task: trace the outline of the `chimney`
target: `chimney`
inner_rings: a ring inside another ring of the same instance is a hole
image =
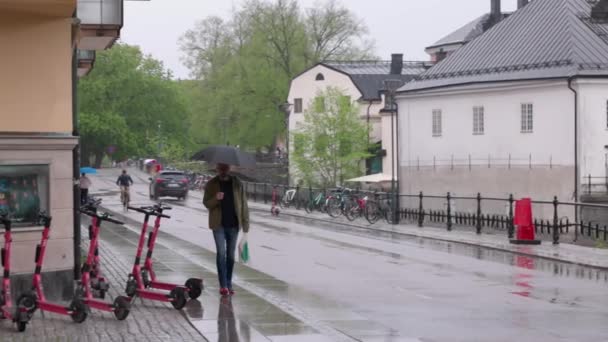
[[[402,74],[403,64],[403,54],[392,54],[392,58],[391,62],[390,73],[392,75],[400,75]]]
[[[592,9],[591,14],[592,19],[602,22],[608,22],[608,0],[600,0],[594,5]]]
[[[527,5],[529,2],[529,0],[518,0],[518,4],[517,8],[520,9]]]
[[[491,16],[493,20],[494,23],[498,23],[502,18],[501,4],[501,0],[491,0]]]

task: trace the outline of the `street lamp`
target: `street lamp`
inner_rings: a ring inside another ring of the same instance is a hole
[[[391,192],[392,196],[391,203],[393,217],[391,222],[394,224],[398,224],[399,214],[398,216],[397,209],[399,208],[398,203],[399,198],[397,193],[398,185],[395,175],[395,170],[396,164],[395,160],[396,151],[395,147],[398,146],[398,141],[395,145],[395,137],[396,135],[398,140],[398,132],[395,132],[395,119],[398,115],[398,104],[395,100],[395,93],[404,83],[403,81],[396,79],[389,79],[384,81],[385,99],[385,107],[380,111],[383,113],[390,113],[391,117]],[[397,122],[397,130],[398,128],[398,120]]]

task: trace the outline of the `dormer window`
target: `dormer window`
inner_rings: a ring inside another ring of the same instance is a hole
[[[325,79],[323,74],[322,73],[318,73],[316,76],[316,81],[324,81]]]

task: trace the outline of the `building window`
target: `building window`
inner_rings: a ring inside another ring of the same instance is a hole
[[[439,109],[437,109],[432,111],[432,133],[434,137],[438,137],[442,135],[442,111]]]
[[[473,134],[477,135],[481,135],[484,134],[484,107],[482,106],[477,106],[473,108]]]
[[[521,132],[524,133],[532,133],[533,131],[533,104],[529,103],[525,104],[521,104]]]
[[[8,213],[12,219],[14,227],[36,225],[38,220],[38,215],[40,211],[49,211],[49,165],[0,165],[0,212]]]
[[[325,79],[323,74],[321,73],[320,73],[316,75],[316,81],[324,81]]]
[[[297,113],[301,113],[303,112],[302,103],[303,103],[301,98],[297,98],[295,99],[294,100],[294,112]]]

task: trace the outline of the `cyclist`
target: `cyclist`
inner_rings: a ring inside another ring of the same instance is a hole
[[[121,203],[125,206],[127,206],[129,201],[130,196],[129,191],[130,186],[134,183],[131,177],[127,173],[127,171],[123,169],[121,174],[118,178],[116,182],[117,185],[120,186],[121,194]]]

